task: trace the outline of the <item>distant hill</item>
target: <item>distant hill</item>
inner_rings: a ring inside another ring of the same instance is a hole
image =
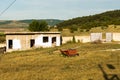
[[[32,19],[28,20],[0,20],[0,27],[9,27],[7,28],[12,27],[26,27],[34,20]],[[39,19],[39,21],[44,20],[49,24],[47,25],[53,26],[59,23],[63,22],[63,20],[53,19]]]
[[[41,19],[37,21],[45,20],[48,24],[48,25],[53,26],[59,23],[63,22],[63,20],[53,19]],[[21,20],[18,22],[27,23],[28,24],[32,22],[34,20],[30,19],[32,20]]]
[[[77,26],[78,28],[85,29],[91,29],[91,28],[100,26],[105,27],[112,24],[116,25],[120,25],[120,10],[112,10],[114,11],[109,11],[99,14],[87,16],[79,17],[64,21],[64,22],[57,24],[58,28],[65,27],[63,28],[68,28],[74,26],[72,27]]]

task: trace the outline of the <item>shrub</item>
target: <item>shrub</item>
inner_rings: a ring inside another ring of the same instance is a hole
[[[72,42],[75,43],[76,43],[75,36],[73,36]]]
[[[100,40],[96,40],[91,43],[95,44],[99,44],[103,42]]]

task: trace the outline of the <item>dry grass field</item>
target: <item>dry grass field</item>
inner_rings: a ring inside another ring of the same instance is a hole
[[[69,29],[63,29],[63,31],[61,31],[61,35],[64,36],[74,36],[72,35],[81,36],[87,36],[91,34],[89,33],[96,32],[104,32],[102,33],[111,32],[120,32],[120,25],[110,25],[105,29],[100,28],[102,27],[97,27],[90,29],[92,30],[86,31],[85,30],[83,31],[79,30],[74,32],[75,33],[71,33]],[[27,29],[28,25],[27,24],[17,23],[19,22],[15,22],[7,25],[0,25],[0,32],[18,32],[29,31]],[[59,30],[57,29],[50,29],[50,31],[51,31],[55,32]]]
[[[68,43],[70,44],[66,44],[59,47],[43,49],[44,48],[39,48],[31,50],[24,51],[20,51],[3,54],[0,54],[0,80],[105,80],[103,77],[102,73],[98,66],[98,64],[101,64],[103,66],[107,73],[116,73],[120,78],[120,51],[110,50],[113,49],[118,49],[120,48],[120,44],[114,43],[94,44],[88,43],[84,44],[78,43]],[[60,49],[68,49],[70,48],[76,48],[79,54],[79,56],[72,57],[68,57],[62,56],[59,50]],[[108,71],[110,70],[106,68],[106,64],[111,64],[117,68],[113,70]]]
[[[88,31],[84,30],[80,31],[82,30],[75,31],[74,33],[71,33],[69,29],[63,29],[63,31],[61,31],[61,35],[64,36],[75,36],[73,35],[78,36],[89,36],[91,32],[92,33],[97,32],[95,33],[99,32],[97,33],[103,32],[101,33],[112,32],[110,33],[115,32],[120,32],[120,25],[108,25],[108,27],[104,29],[100,28],[102,27],[97,27],[93,28]],[[56,29],[52,29],[49,31],[59,31]]]
[[[0,24],[0,32],[18,32],[25,31],[25,30],[28,26],[28,24],[19,22],[17,21],[12,21],[12,22],[4,24]],[[3,20],[3,22],[4,22],[4,21]]]
[[[0,32],[20,32],[25,31],[25,28],[21,28],[17,27],[19,28],[15,27],[17,28],[0,28]]]

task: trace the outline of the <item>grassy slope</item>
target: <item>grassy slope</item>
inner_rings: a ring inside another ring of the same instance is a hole
[[[116,73],[119,73],[120,75],[120,69],[117,60],[118,62],[118,56],[120,57],[119,51],[100,51],[103,50],[116,48],[114,49],[120,48],[120,44],[93,44],[87,43],[89,44],[82,44],[79,43],[75,44],[67,44],[60,47],[43,49],[40,48],[40,49],[31,50],[18,52],[14,52],[6,54],[0,55],[0,79],[5,80],[87,80],[91,79],[96,80],[104,80],[102,76],[102,74],[99,68],[98,69],[98,64],[100,64],[105,65],[107,62],[108,64],[110,63],[114,65],[117,69]],[[75,48],[76,46],[77,48],[77,49],[80,54],[80,56],[72,57],[64,57],[61,55],[60,54],[59,49]]]
[[[102,32],[103,33],[112,32],[110,33],[114,32],[112,33],[116,32],[120,32],[120,25],[109,25],[108,28],[104,29],[101,29],[101,27],[92,28],[90,31],[86,32],[81,32],[80,30],[76,31],[73,33],[71,33],[69,29],[63,29],[63,31],[61,31],[61,35],[64,36],[74,36],[72,35],[79,36],[90,36],[90,33],[98,32],[98,33]],[[59,31],[56,29],[51,29],[51,31]]]
[[[109,25],[113,24],[117,25],[120,25],[120,21],[119,23],[120,19],[120,15],[118,14],[120,14],[120,10],[114,10],[112,11],[108,11],[103,13],[87,16],[79,17],[67,20],[61,23],[57,24],[58,27],[69,28],[70,27],[74,27],[75,25],[79,28],[84,29],[89,29],[100,26],[101,27],[106,28],[108,24]]]

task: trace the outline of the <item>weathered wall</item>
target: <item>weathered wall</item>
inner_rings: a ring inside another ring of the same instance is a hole
[[[6,45],[7,51],[19,50],[23,50],[30,49],[30,40],[33,39],[35,40],[35,45],[33,46],[38,47],[51,47],[53,46],[52,39],[54,37],[56,37],[56,41],[54,45],[56,46],[60,46],[60,39],[61,41],[60,36],[60,34],[38,34],[34,35],[6,35]],[[90,36],[75,36],[75,39],[77,43],[78,41],[83,43],[90,42],[100,39],[98,40],[102,40],[102,33],[91,33]],[[109,42],[112,40],[116,41],[120,41],[120,33],[108,33],[106,34],[107,38],[106,36],[106,41],[110,41]],[[64,44],[68,42],[73,40],[73,36],[69,36],[71,37],[62,37],[62,44]],[[13,40],[13,49],[8,49],[8,40]],[[43,42],[43,36],[47,36],[48,38],[48,42],[44,43]]]
[[[42,34],[38,34],[34,35],[6,35],[6,44],[7,46],[6,47],[8,52],[16,50],[26,50],[31,48],[30,45],[30,40],[32,39],[36,40],[35,41],[34,47],[52,47],[53,45],[52,41],[52,37],[56,37],[56,43],[55,41],[54,46],[60,46],[60,34],[46,34],[40,35]],[[11,49],[8,48],[8,40],[13,40],[13,48]],[[43,37],[47,37],[46,36],[48,37],[48,42],[43,43]]]
[[[64,44],[70,41],[72,41],[73,37],[72,36],[70,37],[62,37],[62,44]]]
[[[90,42],[90,36],[75,36],[76,42],[80,42],[85,43]]]
[[[30,48],[30,44],[29,46],[30,42],[30,39],[34,39],[34,36],[32,35],[7,35],[6,38],[6,43],[7,47],[6,45],[7,51],[18,50],[25,50]],[[13,49],[8,49],[8,40],[13,40]],[[15,40],[19,40],[21,42],[18,43],[14,42]],[[18,46],[15,44],[19,44],[21,46],[19,48],[15,48]]]
[[[76,43],[77,42],[82,42],[83,43],[90,42],[90,36],[75,36]],[[69,37],[62,37],[62,43],[64,44],[68,42],[73,40],[73,36]]]
[[[98,40],[102,40],[102,33],[91,33],[90,36],[91,42],[97,41]]]
[[[113,33],[113,41],[120,41],[120,33]]]
[[[34,37],[35,41],[35,46],[38,47],[51,47],[52,45],[52,38],[55,37],[56,37],[56,41],[55,45],[58,46],[60,46],[60,35],[36,35],[35,39]],[[43,37],[48,37],[48,42],[43,43]]]
[[[120,41],[120,33],[112,33],[108,32],[110,33],[106,33],[105,38],[107,39],[104,41],[108,42],[111,42],[112,40],[115,41]],[[91,33],[91,41],[94,41],[100,39],[98,40],[103,40],[102,35],[103,37],[102,33]]]

